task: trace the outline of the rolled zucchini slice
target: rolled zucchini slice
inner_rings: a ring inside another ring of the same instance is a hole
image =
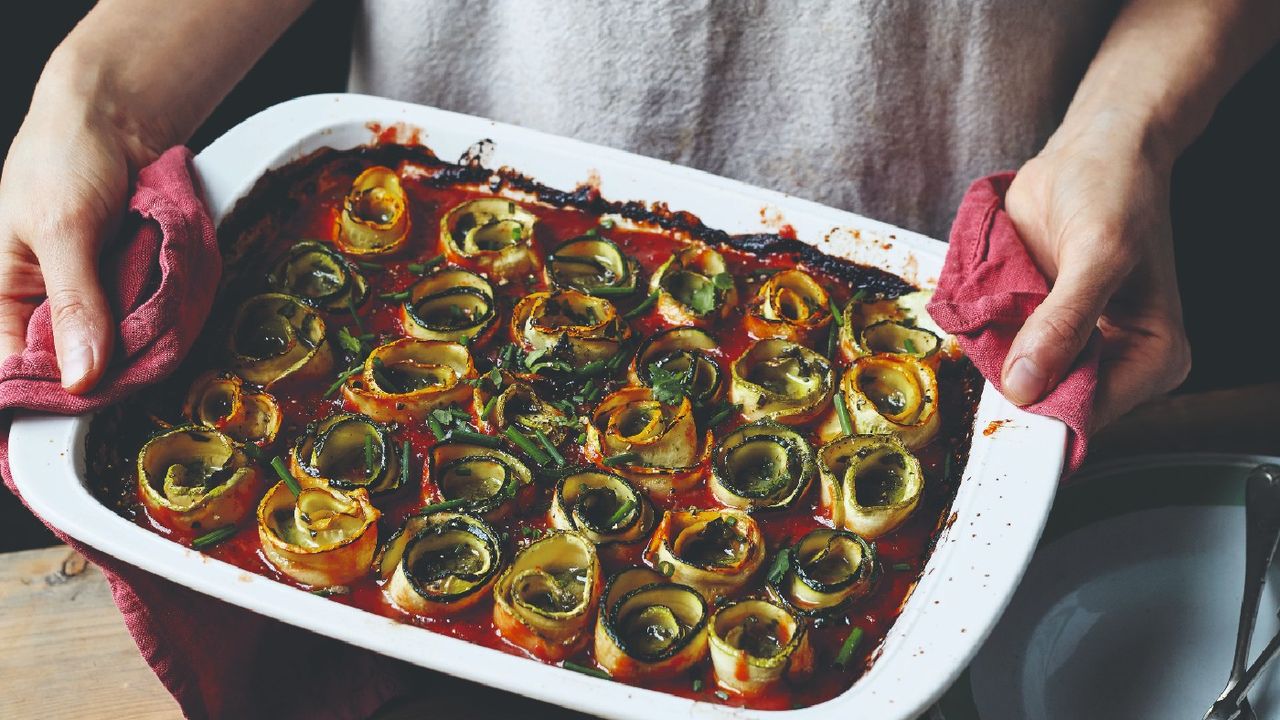
[[[590,638],[588,630],[601,590],[601,571],[594,543],[582,535],[572,532],[556,532],[525,547],[498,578],[494,586],[494,623],[504,638],[544,661],[558,662],[582,650]]]
[[[623,253],[615,243],[602,236],[584,235],[567,241],[555,248],[546,260],[545,272],[548,285],[557,288],[574,290],[585,294],[603,297],[632,297],[639,291],[641,267],[636,259]]]
[[[473,346],[487,341],[498,326],[498,315],[494,287],[485,278],[466,270],[455,268],[443,268],[427,276],[411,287],[409,297],[400,308],[401,325],[406,335],[423,340],[462,342],[464,338]]]
[[[301,380],[321,377],[331,372],[333,365],[332,349],[325,335],[325,322],[316,311],[293,296],[276,293],[268,293],[250,297],[240,306],[233,321],[229,341],[229,346],[236,374],[250,382],[267,387],[290,377]]]
[[[477,420],[477,427],[483,431],[501,435],[509,426],[534,436],[540,431],[548,436],[553,445],[559,445],[567,438],[567,429],[575,424],[563,411],[539,397],[532,386],[509,375],[504,375],[502,388],[496,393],[491,392],[485,383],[479,384],[474,390],[472,410]]]
[[[526,488],[532,488],[534,479],[530,468],[519,458],[502,450],[461,442],[443,442],[433,446],[428,456],[428,474],[433,484],[438,501],[465,501],[460,509],[481,516],[492,522],[507,517],[518,495]]]
[[[736,591],[750,582],[762,563],[766,552],[765,541],[757,522],[745,512],[729,509],[699,511],[669,511],[664,514],[647,548],[646,556],[655,567],[670,569],[673,581],[693,586],[710,602]]]
[[[858,357],[844,374],[841,384],[842,393],[857,433],[892,433],[900,437],[907,447],[914,449],[928,444],[937,434],[941,424],[938,409],[938,390],[935,372],[930,366],[909,356],[891,355]]]
[[[709,626],[710,653],[717,684],[750,699],[775,689],[785,682],[803,680],[812,674],[814,667],[814,654],[804,622],[786,609],[766,600],[748,599],[724,606],[712,616]]]
[[[534,236],[538,220],[537,216],[523,205],[514,201],[493,197],[465,202],[450,209],[441,220],[440,233],[442,251],[450,262],[497,279],[508,279],[532,272],[539,268],[540,260],[533,247]]]
[[[453,342],[420,340],[413,338],[402,338],[374,349],[366,358],[361,373],[348,377],[343,386],[343,395],[358,411],[380,422],[401,422],[420,421],[434,409],[454,404],[464,404],[470,401],[473,388],[466,382],[476,376],[472,358],[466,346]]]
[[[869,354],[896,354],[905,355],[924,361],[933,358],[941,346],[941,339],[929,330],[907,325],[897,320],[882,320],[866,327],[862,333],[860,345]]]
[[[594,469],[581,469],[561,477],[555,488],[551,510],[552,525],[556,528],[577,531],[598,545],[634,543],[645,539],[655,524],[655,511],[649,500],[622,476]]]
[[[868,539],[875,539],[895,529],[909,517],[919,503],[924,483],[920,462],[895,435],[855,435],[843,437],[822,447],[819,452],[821,504],[837,528],[843,528]]]
[[[268,393],[247,391],[242,380],[235,374],[211,371],[196,379],[189,390],[182,413],[195,425],[214,428],[241,442],[267,445],[274,441],[282,422],[282,412],[275,398]]]
[[[702,596],[692,587],[671,582],[664,576],[646,568],[630,568],[615,574],[608,582],[601,597],[594,637],[594,654],[598,663],[616,679],[627,681],[645,678],[661,678],[679,675],[703,660],[707,653],[708,606]]]
[[[688,376],[687,395],[695,404],[705,405],[721,397],[727,386],[721,367],[713,355],[719,352],[719,345],[704,329],[686,326],[664,330],[645,340],[638,349],[632,370],[634,384],[652,387],[655,367],[669,373]]]
[[[863,356],[886,353],[906,354],[931,363],[936,361],[945,334],[925,311],[925,306],[932,295],[932,291],[915,291],[894,299],[879,298],[850,301],[843,310],[843,321],[839,334],[839,344],[844,358],[849,361]]]
[[[657,308],[661,316],[670,324],[704,326],[709,322],[727,315],[736,306],[738,299],[736,283],[720,253],[706,246],[691,245],[676,252],[657,269],[650,281],[650,290],[658,293]]]
[[[652,391],[642,387],[625,387],[604,398],[594,412],[587,429],[587,457],[605,470],[617,472],[651,495],[665,495],[690,488],[696,483],[711,446],[711,434],[700,437],[688,398],[681,398],[680,405],[668,405],[654,399]]]
[[[362,274],[329,246],[317,241],[305,240],[294,245],[269,276],[269,285],[278,292],[296,297],[309,304],[329,312],[347,312],[363,303],[368,294],[368,285]]]
[[[803,536],[794,547],[783,551],[788,554],[785,571],[776,577],[771,574],[768,588],[770,595],[798,614],[809,617],[829,615],[844,610],[851,603],[868,594],[879,574],[875,546],[856,534],[848,531],[819,528]]]
[[[737,428],[723,437],[713,451],[711,466],[711,487],[714,497],[724,506],[749,511],[790,507],[805,493],[816,474],[815,451],[805,438],[793,429],[769,420],[761,420]]]
[[[455,614],[473,606],[482,599],[493,585],[505,561],[499,535],[489,524],[472,515],[453,512],[440,512],[424,516],[412,516],[404,527],[390,538],[376,562],[378,571],[387,582],[386,591],[393,603],[405,611],[427,616],[441,616]]]
[[[370,569],[377,547],[376,522],[380,514],[370,501],[368,493],[362,489],[346,492],[325,486],[304,487],[297,496],[282,481],[269,490],[259,505],[257,515],[259,536],[264,555],[279,571],[303,584],[320,587],[347,584],[364,576]]]
[[[354,181],[344,201],[336,243],[345,254],[365,256],[389,254],[402,247],[408,234],[410,222],[407,197],[394,170],[380,165],[364,170]]]
[[[778,338],[797,343],[812,344],[819,335],[832,321],[829,294],[813,277],[801,270],[787,269],[772,275],[760,287],[746,314],[746,327],[757,338]]]
[[[786,424],[802,424],[816,417],[826,406],[834,385],[832,369],[826,358],[810,349],[787,340],[767,339],[754,342],[733,365],[730,392],[731,401],[741,405],[743,415],[749,422],[767,417]]]
[[[553,355],[576,364],[607,360],[618,353],[623,342],[631,337],[631,327],[619,316],[613,304],[606,299],[587,295],[574,290],[558,290],[550,292],[535,292],[524,297],[513,309],[510,329],[512,340],[527,351]]]
[[[400,458],[387,428],[364,415],[352,413],[339,413],[308,425],[291,450],[290,461],[291,474],[304,486],[327,485],[343,491],[365,489],[375,496],[399,489],[403,479]]]
[[[263,484],[261,472],[228,435],[211,428],[192,426],[181,426],[166,431],[150,439],[139,451],[136,463],[136,474],[139,496],[149,515],[164,527],[184,533],[200,533],[235,524],[250,513]]]

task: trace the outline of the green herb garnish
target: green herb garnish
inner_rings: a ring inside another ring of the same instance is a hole
[[[854,626],[849,635],[843,643],[835,660],[835,665],[843,669],[847,667],[852,658],[852,656],[859,643],[863,633],[862,627]]]
[[[279,477],[296,497],[300,494],[301,490],[297,480],[292,475],[281,458],[277,456],[270,461],[270,465]]]
[[[837,326],[844,326],[844,317],[834,299],[829,296],[828,298],[830,310],[834,321]]]
[[[651,308],[656,302],[659,294],[659,290],[652,290],[644,301],[628,312],[622,315],[622,318],[628,320],[637,318],[641,316]]]
[[[526,436],[513,426],[508,426],[504,432],[505,436],[538,463],[542,465],[548,465],[552,460]]]
[[[654,398],[667,405],[678,405],[687,396],[689,387],[692,382],[694,366],[692,365],[680,372],[670,372],[656,362],[648,365],[651,389]]]
[[[613,678],[605,671],[598,668],[585,666],[571,661],[564,661],[563,667],[570,670],[594,677],[609,680]]]
[[[540,429],[535,429],[534,431],[537,438],[547,452],[551,457],[557,466],[563,466],[565,463],[565,458],[551,442],[547,435]]]
[[[630,498],[626,498],[624,502],[616,509],[607,522],[606,527],[611,528],[619,526],[636,508],[636,504],[634,500]]]
[[[233,536],[237,532],[237,528],[233,525],[228,525],[216,529],[195,538],[192,542],[192,548],[200,550],[213,546]]]
[[[344,350],[354,355],[360,355],[363,349],[363,344],[361,340],[352,334],[345,326],[339,329],[337,340],[340,347]]]
[[[403,291],[379,294],[381,295],[377,296],[381,299],[391,301],[403,301],[409,299],[411,293],[407,290]]]
[[[633,452],[623,452],[609,457],[604,460],[602,464],[612,467],[627,464],[640,459],[640,454]]]
[[[849,412],[844,400],[844,395],[842,391],[837,391],[833,397],[833,402],[843,434],[847,436],[854,433],[853,423],[849,415]]]
[[[488,435],[468,430],[454,429],[451,434],[453,439],[491,448],[497,448],[501,444],[498,438]]]
[[[423,516],[442,511],[452,510],[466,505],[471,501],[463,498],[458,498],[428,505],[414,512],[415,515]]]

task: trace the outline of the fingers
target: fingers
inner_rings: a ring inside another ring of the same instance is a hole
[[[1017,404],[1026,405],[1038,401],[1065,375],[1086,344],[1110,298],[1116,291],[1129,269],[1123,261],[1113,263],[1114,258],[1068,258],[1062,263],[1057,280],[1043,303],[1030,315],[1014,340],[1002,371],[1002,384],[1005,396]]]
[[[1094,432],[1115,420],[1146,400],[1174,389],[1186,379],[1191,367],[1190,345],[1181,326],[1174,322],[1154,330],[1135,332],[1133,328],[1109,328],[1104,321],[1102,328],[1105,340],[1090,432]]]
[[[82,224],[75,226],[64,226],[60,238],[47,238],[38,246],[37,251],[51,313],[54,341],[63,387],[70,392],[79,394],[89,390],[97,383],[107,366],[112,351],[113,333],[110,308],[102,291],[97,272],[98,228]]]
[[[36,305],[44,294],[43,283],[33,257],[29,252],[25,252],[10,232],[0,232],[1,245],[7,249],[0,252],[0,361],[24,350],[26,329],[30,317]]]

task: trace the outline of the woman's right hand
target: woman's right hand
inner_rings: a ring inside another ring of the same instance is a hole
[[[74,393],[83,393],[96,385],[111,357],[115,332],[111,309],[104,295],[98,275],[98,258],[104,241],[115,230],[126,206],[133,173],[156,157],[159,151],[140,128],[127,128],[118,109],[93,103],[91,93],[79,92],[77,79],[58,77],[60,71],[52,62],[41,80],[26,118],[9,149],[0,177],[0,359],[24,350],[29,316],[46,296],[50,305],[55,347],[64,388]]]

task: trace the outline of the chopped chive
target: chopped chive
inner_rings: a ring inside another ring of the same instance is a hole
[[[692,688],[693,692],[700,692],[703,688],[703,680],[700,678],[695,678],[692,683]]]
[[[642,303],[630,311],[622,315],[623,319],[631,320],[639,317],[651,308],[657,300],[659,292],[654,289],[646,298]]]
[[[586,433],[581,433],[576,437],[576,442],[580,445],[585,445],[587,441]]]
[[[496,448],[500,446],[500,442],[498,438],[488,435],[468,430],[456,429],[451,434],[453,439],[491,448]]]
[[[722,690],[716,690],[713,694],[722,701],[727,702],[730,697],[728,693]]]
[[[736,516],[730,515],[724,515],[720,518],[725,524],[731,527],[736,526],[738,519]]]
[[[595,378],[589,378],[582,388],[581,393],[584,400],[588,400],[594,393],[596,388],[596,382]]]
[[[297,481],[292,475],[281,458],[277,456],[270,461],[270,465],[279,477],[296,497],[300,494],[301,489]]]
[[[628,497],[615,511],[607,522],[606,527],[611,528],[618,526],[624,520],[629,516],[636,507],[635,501]]]
[[[231,537],[237,532],[237,528],[233,525],[230,525],[221,527],[197,537],[192,542],[193,549],[203,549],[217,544]]]
[[[891,567],[896,571],[907,571],[911,569],[911,565],[906,562],[900,562],[895,564]]]
[[[854,626],[849,635],[843,643],[835,660],[835,665],[843,669],[847,667],[852,658],[852,656],[861,639],[863,632],[862,628],[858,626]]]
[[[574,372],[577,376],[588,377],[596,374],[603,370],[607,369],[608,365],[604,360],[594,360],[585,364]]]
[[[855,292],[850,301],[851,303],[860,302],[866,298],[867,292],[865,289],[860,289]]]
[[[661,574],[667,577],[673,576],[675,568],[673,564],[667,560],[663,560],[658,563],[657,568]]]
[[[366,435],[364,439],[364,453],[366,476],[372,476],[374,471],[373,462],[373,448],[372,439],[370,436]]]
[[[353,375],[361,370],[362,366],[358,365],[339,373],[337,380],[323,393],[323,397],[328,398],[335,392]]]
[[[844,399],[844,395],[842,391],[838,391],[834,394],[833,401],[842,431],[845,435],[852,435],[854,431],[853,425],[846,405]]]
[[[446,432],[441,422],[432,415],[428,415],[426,419],[428,425],[431,431],[438,441],[442,442],[446,440]]]
[[[421,275],[425,272],[426,266],[421,263],[409,263],[406,267],[410,272],[416,274]]]
[[[598,668],[586,666],[570,661],[566,661],[562,664],[564,668],[587,675],[607,680],[613,678],[605,671]]]
[[[606,229],[612,229],[615,227],[615,223],[612,219],[608,218],[602,218],[598,223],[601,228]]]
[[[384,268],[381,264],[364,261],[357,261],[357,265],[362,269],[369,271],[380,271]]]
[[[539,449],[532,441],[513,426],[508,426],[503,434],[539,464],[544,465],[550,463],[550,458]]]
[[[484,406],[481,413],[482,418],[488,418],[498,399],[498,394],[494,394],[489,399]]]
[[[612,467],[629,463],[634,461],[640,459],[639,454],[634,452],[624,452],[613,455],[607,458],[603,461],[604,465]]]
[[[403,291],[379,294],[381,295],[377,296],[381,299],[391,301],[402,301],[407,300],[410,296],[410,291],[405,290]]]
[[[443,254],[439,254],[429,259],[425,260],[422,264],[426,269],[431,269],[441,264],[445,261],[445,257]]]
[[[368,333],[357,336],[357,340],[358,339],[363,342],[370,342],[377,339],[379,337],[373,333]]]
[[[833,323],[830,328],[827,339],[826,356],[834,361],[836,358],[836,352],[838,343],[839,325]]]
[[[535,429],[535,434],[537,438],[553,460],[557,466],[563,466],[565,463],[565,459],[562,455],[551,442],[546,434],[540,429]]]
[[[347,297],[347,306],[358,331],[357,334],[362,335],[365,333],[355,305],[354,298],[349,294]]]
[[[402,443],[401,456],[400,479],[400,486],[402,487],[408,482],[410,459],[410,444],[407,440]]]
[[[905,349],[907,353],[914,354],[918,354],[917,348],[914,342],[911,338],[905,338],[903,344]]]
[[[438,512],[455,509],[466,505],[471,501],[463,498],[444,501],[427,505],[414,512],[415,515],[423,516]]]
[[[723,408],[710,418],[708,422],[709,426],[713,427],[718,425],[735,413],[741,411],[741,406],[734,404]]]
[[[829,296],[829,304],[831,313],[834,321],[837,326],[844,326],[844,317],[834,299]]]
[[[588,289],[587,294],[596,297],[617,297],[629,295],[635,292],[635,287],[598,286],[593,288]]]

